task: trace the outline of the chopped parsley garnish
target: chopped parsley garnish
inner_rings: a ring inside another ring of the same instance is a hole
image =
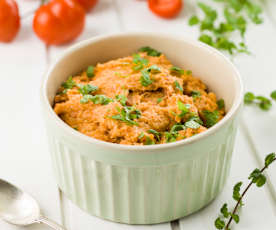
[[[188,23],[191,26],[197,25],[201,32],[199,40],[205,43],[218,49],[227,51],[229,54],[244,53],[250,54],[244,42],[244,35],[247,29],[248,22],[250,19],[253,23],[258,24],[262,23],[262,19],[260,17],[262,10],[259,5],[257,5],[251,0],[216,0],[214,1],[222,3],[224,7],[223,11],[218,13],[216,10],[205,4],[201,2],[198,3],[198,6],[204,14],[204,18],[200,18],[195,15],[191,17]],[[232,34],[234,34],[237,30],[240,34],[242,42],[235,42],[231,40]],[[218,17],[219,13],[224,17]],[[206,34],[205,31],[209,31]]]
[[[147,59],[143,58],[138,54],[133,54],[133,63],[135,64],[132,69],[136,71],[140,70],[144,68],[144,66],[148,65],[149,61]]]
[[[115,98],[117,101],[121,103],[121,105],[126,106],[127,97],[124,95],[116,95]]]
[[[183,88],[179,83],[178,81],[174,81],[175,88],[179,90],[179,91],[183,93]]]
[[[160,67],[157,66],[157,65],[154,65],[150,66],[148,69],[147,67],[148,72],[155,73],[160,73],[161,71]]]
[[[154,139],[153,141],[150,137],[146,136],[145,146],[146,145],[154,145],[155,144]]]
[[[153,134],[157,140],[158,141],[160,141],[162,134],[159,132],[153,129],[150,129],[146,132]]]
[[[158,104],[164,99],[162,98],[158,98],[157,101]]]
[[[189,117],[188,121],[192,121],[191,120],[196,122],[201,125],[203,125],[203,122],[197,114],[190,113],[190,117]]]
[[[200,97],[201,95],[200,91],[194,90],[192,92],[191,90],[191,95],[194,99]]]
[[[138,139],[142,139],[145,135],[144,132],[141,132],[139,136],[138,135]]]
[[[133,120],[141,117],[141,113],[140,110],[134,108],[134,107],[129,106],[125,106],[122,108],[117,107],[117,111],[120,113],[116,115],[113,115],[111,118],[118,120],[119,120],[126,123],[130,125],[138,125],[138,123]]]
[[[81,84],[76,85],[80,88],[78,89],[81,94],[84,95],[89,94],[98,90],[98,86],[94,86],[90,84],[83,85]]]
[[[183,117],[188,113],[189,113],[190,104],[184,104],[180,101],[177,102],[178,108],[181,112],[178,116],[181,118]]]
[[[183,75],[184,74],[184,70],[178,67],[174,66],[170,68],[170,70],[171,74],[176,75]]]
[[[216,110],[212,112],[212,111],[205,110],[204,112],[203,110],[203,113],[205,121],[205,126],[208,128],[212,127],[214,125],[218,122],[219,118],[219,112]]]
[[[150,75],[150,74],[147,69],[145,69],[141,71],[141,75],[142,74],[140,78],[140,83],[144,86],[146,87],[147,86],[151,84],[152,84],[153,81],[151,80]]]
[[[85,95],[84,95],[82,99],[80,101],[81,104],[85,104],[86,103],[90,100],[91,101],[95,104],[107,105],[108,104],[113,101],[112,99],[107,97],[108,96],[102,95],[95,95],[93,96],[89,94]]]
[[[146,47],[142,47],[137,51],[142,52],[146,52],[148,56],[155,56],[159,57],[162,53],[148,46],[144,46]]]
[[[193,120],[188,120],[190,121],[185,122],[185,126],[189,128],[196,129],[198,129],[200,126],[200,124]]]
[[[150,77],[150,73],[156,73],[161,72],[160,68],[157,65],[153,65],[148,68],[142,70],[141,73],[142,74],[140,78],[140,81],[143,86],[147,86],[153,83],[153,81]]]
[[[223,99],[219,99],[217,102],[218,109],[220,110],[225,108],[225,103]]]
[[[86,71],[87,77],[90,78],[91,78],[95,75],[94,72],[95,67],[91,65],[89,66],[88,67]]]
[[[72,89],[75,85],[76,87],[76,84],[74,80],[73,81],[72,76],[71,76],[66,80],[68,81],[65,81],[62,85],[62,86],[65,90],[64,89],[64,93],[66,93],[67,89]]]
[[[192,71],[191,70],[187,70],[186,73],[187,75],[191,75],[192,73]]]
[[[181,124],[176,124],[174,125],[173,125],[170,131],[172,134],[172,132],[176,132],[181,130],[185,130],[186,129],[185,125]]]
[[[178,137],[178,132],[165,132],[165,137],[166,143],[175,142],[177,137]]]

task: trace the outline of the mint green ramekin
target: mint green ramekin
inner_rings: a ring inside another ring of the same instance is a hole
[[[199,42],[177,37],[180,35],[171,35],[152,33],[126,33],[97,37],[81,42],[67,50],[64,54],[49,70],[43,83],[41,100],[43,109],[54,168],[58,184],[63,193],[78,206],[90,214],[113,221],[131,224],[151,224],[165,222],[180,218],[199,210],[215,198],[223,188],[229,173],[238,119],[242,104],[242,86],[239,74],[235,67],[224,56],[214,49]],[[207,131],[184,140],[172,143],[152,146],[128,146],[109,143],[85,136],[71,128],[58,117],[52,109],[53,99],[58,88],[67,77],[84,69],[89,65],[132,54],[141,46],[150,46],[164,53],[175,65],[192,70],[194,75],[200,77],[220,98],[224,98],[226,105],[227,115],[218,123]]]

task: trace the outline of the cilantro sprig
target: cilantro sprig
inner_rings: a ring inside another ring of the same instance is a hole
[[[233,194],[232,196],[235,201],[237,201],[236,205],[234,206],[233,211],[230,211],[227,203],[224,203],[220,210],[220,214],[218,218],[215,220],[214,224],[217,230],[218,229],[230,230],[230,226],[232,222],[239,223],[240,219],[240,217],[238,213],[239,208],[243,205],[243,199],[245,195],[251,186],[254,184],[258,187],[262,187],[266,182],[266,177],[263,172],[275,161],[276,161],[276,157],[275,153],[271,153],[266,156],[264,163],[264,167],[261,169],[255,168],[250,174],[248,178],[250,181],[246,188],[244,189],[242,193],[240,192],[242,184],[244,184],[242,182],[238,182],[233,188]]]
[[[145,86],[145,87],[153,83],[153,81],[150,76],[151,72],[153,74],[160,73],[161,71],[160,67],[157,66],[157,65],[153,65],[149,67],[142,70],[141,73],[140,81],[141,85]]]
[[[147,59],[141,57],[140,54],[133,54],[133,60],[134,66],[131,68],[135,71],[136,71],[140,70],[144,68],[144,66],[147,66],[149,62]]]
[[[73,79],[71,75],[66,81],[62,83],[62,87],[64,88],[63,93],[66,93],[68,89],[72,89],[75,85],[76,87],[76,83]]]
[[[146,52],[148,56],[154,56],[159,57],[162,53],[148,46],[144,46],[146,47],[142,47],[137,51],[142,52]]]
[[[90,94],[85,94],[87,95],[84,95],[80,101],[81,104],[85,104],[89,102],[87,101],[91,101],[95,104],[107,105],[108,104],[114,100],[104,95],[94,95],[94,96]]]
[[[262,15],[262,10],[260,6],[256,4],[251,0],[213,0],[222,4],[223,4],[223,8],[222,12],[218,12],[210,6],[201,2],[198,3],[198,6],[204,14],[204,18],[200,18],[196,15],[193,15],[189,20],[189,25],[193,26],[197,25],[199,28],[201,33],[198,39],[203,42],[220,50],[226,51],[231,55],[238,53],[250,53],[247,48],[246,44],[244,42],[244,36],[247,29],[247,26],[250,21],[257,25],[262,23],[261,13]],[[232,34],[237,30],[240,34],[240,42],[235,42],[231,40]],[[223,19],[219,19],[218,14],[224,15]]]

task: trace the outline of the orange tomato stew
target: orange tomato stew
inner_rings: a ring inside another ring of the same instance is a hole
[[[89,66],[85,71],[70,77],[60,87],[55,97],[54,108],[55,113],[67,124],[78,131],[88,136],[108,142],[129,145],[147,145],[168,143],[184,139],[205,131],[224,117],[225,111],[223,99],[217,100],[216,95],[208,90],[205,84],[199,79],[193,76],[191,70],[185,70],[173,65],[163,54],[149,47],[142,47],[133,55],[109,61],[105,63],[99,63],[95,66]]]

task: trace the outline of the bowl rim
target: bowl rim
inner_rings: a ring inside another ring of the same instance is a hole
[[[171,33],[149,32],[121,32],[119,33],[105,34],[81,41],[71,46],[65,50],[59,58],[52,63],[44,75],[41,87],[41,98],[42,104],[49,118],[52,119],[59,128],[64,130],[68,134],[89,144],[98,145],[98,147],[113,149],[144,152],[171,148],[179,146],[188,145],[206,138],[219,130],[229,122],[237,113],[243,102],[243,86],[240,74],[239,72],[232,62],[223,54],[214,48],[205,44],[205,43],[184,36],[180,38]],[[77,131],[68,125],[57,116],[48,100],[47,93],[47,85],[49,77],[57,64],[63,60],[68,55],[83,47],[90,45],[90,44],[101,40],[124,37],[135,36],[160,37],[172,40],[176,40],[185,42],[203,49],[207,49],[211,55],[216,55],[225,61],[233,70],[234,80],[237,87],[235,94],[234,101],[231,107],[224,117],[220,121],[210,128],[203,132],[183,140],[169,143],[150,145],[126,145],[113,143],[104,141],[88,136]]]

